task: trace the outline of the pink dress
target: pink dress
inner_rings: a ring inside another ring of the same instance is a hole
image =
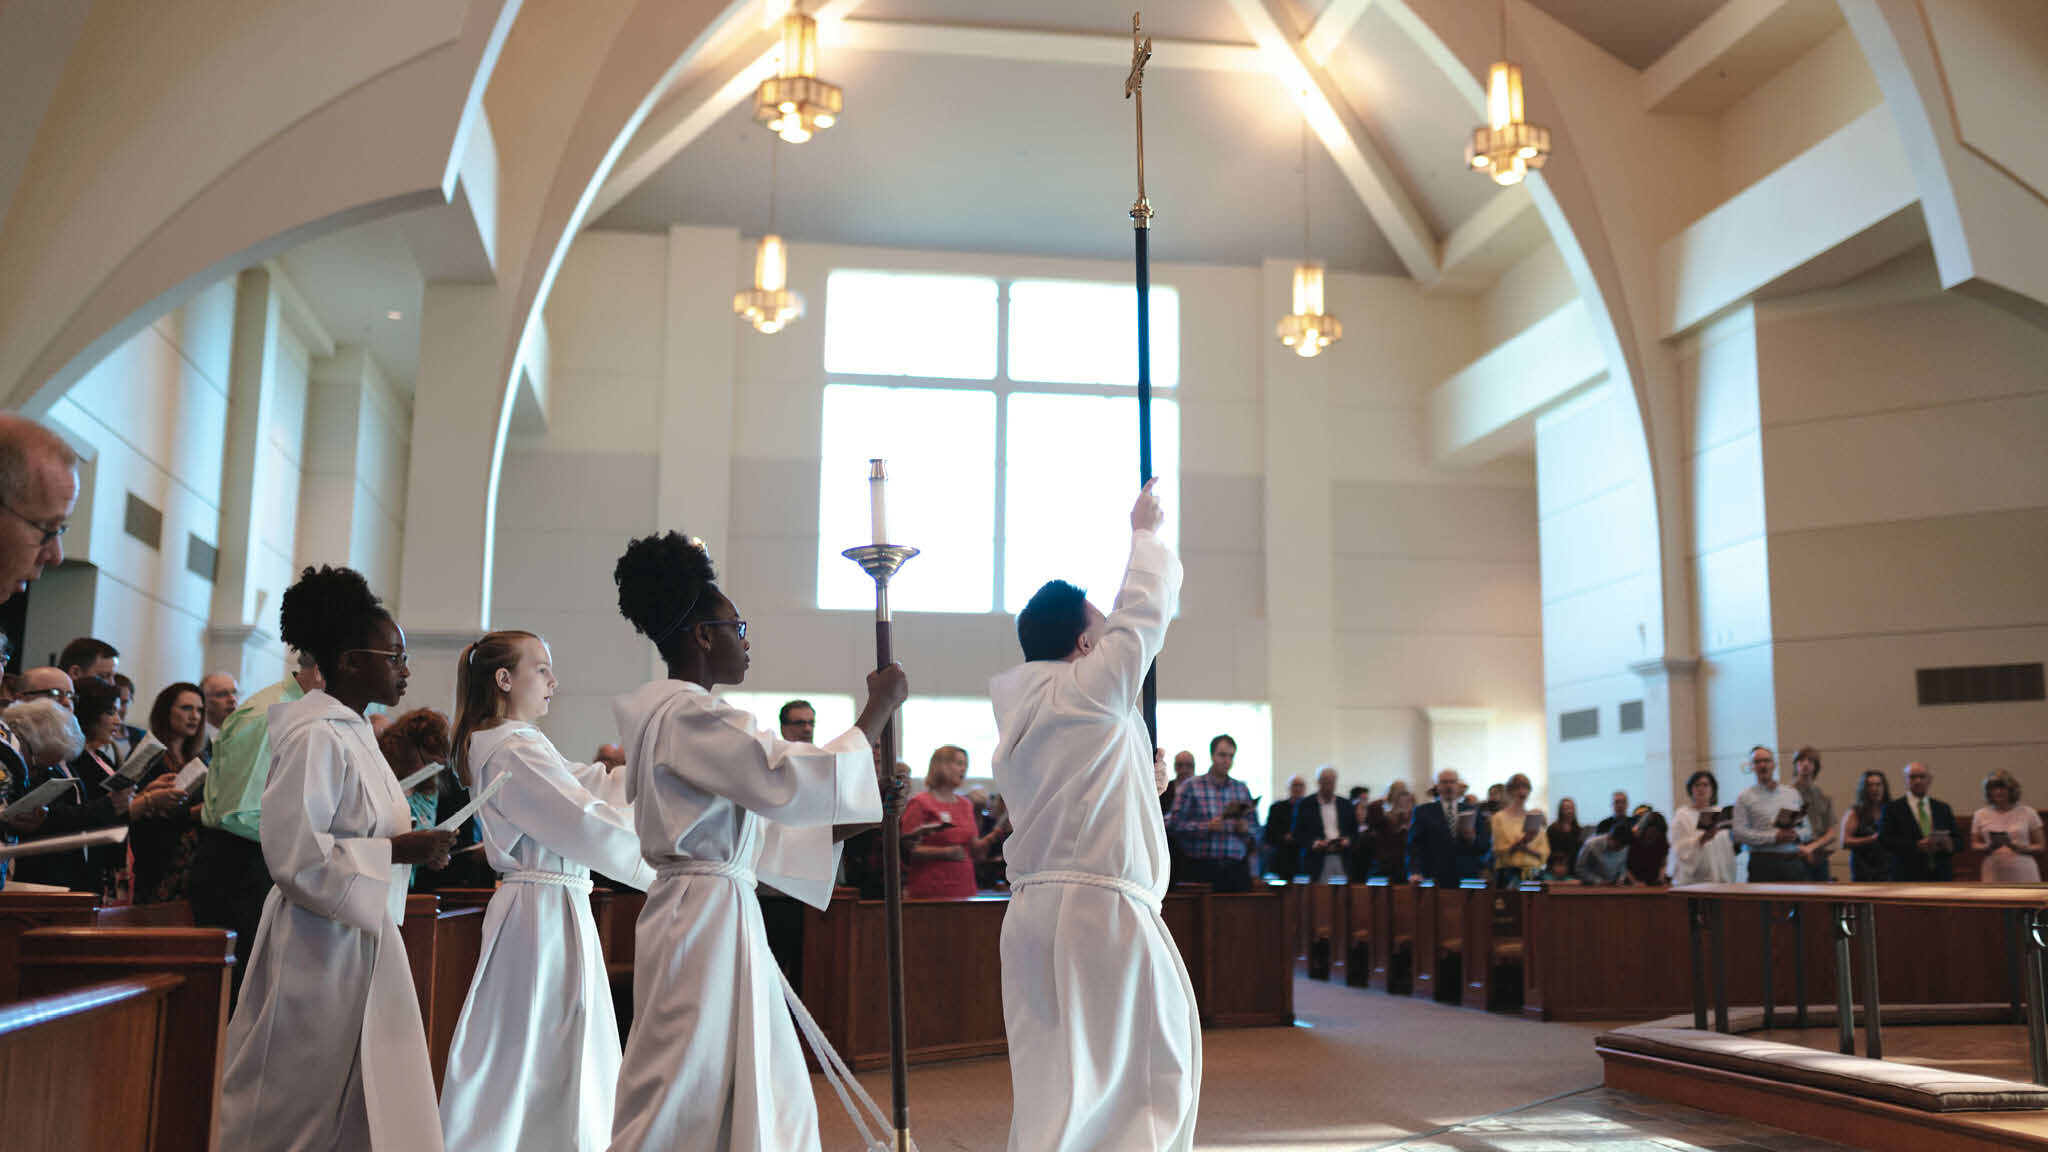
[[[964,849],[976,838],[977,822],[973,802],[958,795],[949,802],[940,802],[929,793],[920,793],[908,801],[901,819],[901,829],[906,835],[928,824],[944,824],[925,834],[921,844],[928,847],[959,846]],[[910,859],[905,866],[905,896],[914,899],[960,899],[974,896],[977,892],[972,858],[955,860],[935,859]]]
[[[1972,817],[1971,836],[1981,842],[1987,840],[1991,832],[2004,832],[2012,845],[2024,844],[2039,848],[2043,839],[2042,822],[2035,810],[2023,804],[2016,804],[2003,814],[1990,806],[1981,807]],[[2014,883],[2039,883],[2041,879],[2038,863],[2032,855],[2016,851],[1993,851],[1986,854],[1981,865],[1980,880],[1987,882]]]

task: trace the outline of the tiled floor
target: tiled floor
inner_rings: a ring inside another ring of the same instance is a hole
[[[1379,1146],[1388,1152],[1730,1152],[1848,1152],[1845,1146],[1624,1092],[1601,1088],[1573,1094],[1520,1110],[1489,1116],[1436,1133]]]

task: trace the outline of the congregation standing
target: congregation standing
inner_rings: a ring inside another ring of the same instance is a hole
[[[396,715],[411,672],[404,631],[357,571],[309,566],[282,598],[279,632],[295,659],[291,674],[243,699],[235,676],[217,671],[161,687],[138,726],[116,645],[86,636],[4,684],[0,753],[6,802],[55,779],[58,797],[0,813],[0,837],[12,843],[118,828],[122,836],[17,861],[0,878],[89,892],[109,902],[189,902],[195,922],[237,932],[220,1113],[222,1149],[800,1149],[818,1146],[818,1122],[797,1024],[805,1020],[774,925],[802,903],[823,908],[836,881],[876,871],[874,827],[906,780],[875,748],[910,687],[898,665],[871,673],[854,727],[819,743],[810,704],[791,700],[770,732],[714,691],[743,681],[751,659],[747,625],[700,543],[674,532],[632,540],[613,572],[620,613],[652,646],[665,673],[615,702],[619,742],[584,764],[567,759],[539,726],[559,685],[547,640],[516,629],[486,633],[458,657],[455,721],[427,708]],[[969,753],[950,743],[933,751],[921,791],[900,809],[907,896],[946,900],[1006,888],[1002,987],[1015,1099],[1045,1102],[1013,1116],[1012,1149],[1192,1148],[1201,1087],[1202,1039],[1191,983],[1159,911],[1172,884],[1240,892],[1268,879],[1649,885],[1829,879],[1839,849],[1854,880],[1951,880],[1957,852],[1971,851],[1985,881],[2038,883],[2044,826],[2009,771],[1993,771],[1965,832],[1922,761],[1905,765],[1896,797],[1886,772],[1864,772],[1838,818],[1814,747],[1799,748],[1784,780],[1771,747],[1750,750],[1750,783],[1727,805],[1713,771],[1694,771],[1670,816],[1614,792],[1609,814],[1587,829],[1567,796],[1549,819],[1521,772],[1475,796],[1452,768],[1419,796],[1398,779],[1378,799],[1325,764],[1261,813],[1226,733],[1167,762],[1137,715],[1137,691],[1176,610],[1182,567],[1157,533],[1163,512],[1149,485],[1133,507],[1131,560],[1107,616],[1074,585],[1050,581],[1017,618],[1023,661],[989,682],[999,735],[992,792],[968,787]],[[437,1097],[399,923],[419,875],[447,868],[464,840],[496,886],[485,914],[482,948]],[[15,593],[55,562],[77,489],[76,456],[38,424],[0,413],[0,581]],[[588,899],[595,875],[648,893],[636,936],[633,1028],[622,1043]],[[474,820],[440,822],[474,795]],[[842,845],[866,833],[859,862]]]

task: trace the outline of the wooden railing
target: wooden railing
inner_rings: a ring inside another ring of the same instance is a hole
[[[212,1148],[210,1132],[193,1133],[197,1143],[159,1143],[156,1102],[164,1089],[158,1078],[173,1034],[166,1021],[165,1003],[182,982],[174,975],[156,975],[118,980],[0,1007],[0,1124],[4,1126],[7,1147],[52,1152],[142,1152],[156,1148]]]

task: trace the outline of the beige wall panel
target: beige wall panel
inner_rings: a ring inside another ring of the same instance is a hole
[[[633,233],[590,231],[580,235],[564,260],[547,303],[546,318],[557,390],[564,375],[660,377],[663,371],[667,257],[667,236]]]
[[[1792,64],[1729,107],[1721,115],[1719,125],[1720,167],[1725,195],[1736,194],[1882,102],[1882,96],[1850,30],[1844,25]]]
[[[1756,332],[1750,311],[1744,307],[1728,318],[1708,325],[1696,345],[1686,349],[1678,359],[1688,457],[1694,457],[1754,431],[1760,426]]]
[[[1263,410],[1257,403],[1236,401],[1208,401],[1184,399],[1181,408],[1181,457],[1183,469],[1198,468],[1204,473],[1248,478],[1263,476],[1264,470]]]
[[[1710,551],[1762,536],[1766,530],[1764,485],[1763,438],[1754,432],[1738,436],[1694,458],[1691,477],[1693,552]]]
[[[732,519],[735,534],[800,538],[815,542],[818,532],[819,466],[815,451],[807,461],[734,457],[731,489]]]
[[[2014,626],[1989,630],[1821,640],[1782,640],[1777,647],[1777,679],[1784,697],[1781,729],[1787,739],[1827,746],[1959,746],[2039,741],[2048,730],[2048,703],[2030,702],[1918,708],[1915,671],[1920,668],[2040,661],[2048,646],[2048,626]]]
[[[1258,479],[1188,471],[1185,461],[1180,481],[1183,507],[1169,512],[1178,517],[1180,545],[1184,551],[1238,552],[1259,555],[1265,551],[1263,483]]]
[[[508,442],[508,450],[542,447],[555,452],[601,453],[608,450],[636,454],[653,454],[660,449],[659,396],[661,379],[657,376],[596,375],[557,370],[550,381],[549,430],[544,439],[528,436],[512,437]]]
[[[1647,526],[1649,515],[1647,490],[1636,487],[1615,488],[1545,517],[1542,522],[1541,585],[1545,602],[1567,599],[1622,580],[1632,580],[1653,571],[1655,542]]]
[[[1409,703],[1419,706],[1481,706],[1505,710],[1535,710],[1542,706],[1538,687],[1543,644],[1538,638],[1467,635],[1415,635],[1338,631],[1334,637],[1346,703],[1367,705]]]
[[[1774,560],[1771,592],[1780,637],[1803,639],[2048,624],[2048,507],[1777,534],[1770,541]]]
[[[1379,485],[1340,480],[1332,487],[1333,548],[1339,556],[1391,555],[1467,560],[1535,560],[1540,552],[1534,488]]]
[[[1781,532],[2048,505],[2048,467],[2044,467],[2042,445],[2048,445],[2048,391],[2030,395],[1765,430],[1765,468],[1771,482],[1771,529]]]
[[[1703,652],[1711,653],[1771,642],[1775,607],[1772,600],[1771,548],[1761,536],[1695,557],[1692,565],[1696,603],[1699,616],[1698,639]]]
[[[1606,384],[1537,418],[1539,514],[1547,520],[1556,512],[1632,482],[1640,475],[1640,449],[1629,447],[1641,441],[1641,432],[1625,410],[1612,384]]]
[[[1559,707],[1555,693],[1564,685],[1610,677],[1624,672],[1631,663],[1647,658],[1641,631],[1650,605],[1648,581],[1633,577],[1543,604],[1543,680],[1552,697],[1552,713]]]
[[[1542,608],[1526,561],[1478,561],[1376,556],[1341,559],[1337,564],[1334,624],[1343,630],[1416,634],[1489,635],[1539,638]]]
[[[622,548],[626,537],[647,533],[653,517],[652,491],[655,459],[651,454],[532,451],[508,451],[502,468],[498,516],[499,531],[574,529],[583,533],[619,533]]]
[[[1700,746],[1702,757],[1712,758],[1738,754],[1759,743],[1770,744],[1779,730],[1778,723],[1772,647],[1764,643],[1750,647],[1725,651],[1703,658],[1698,673],[1700,696]]]

